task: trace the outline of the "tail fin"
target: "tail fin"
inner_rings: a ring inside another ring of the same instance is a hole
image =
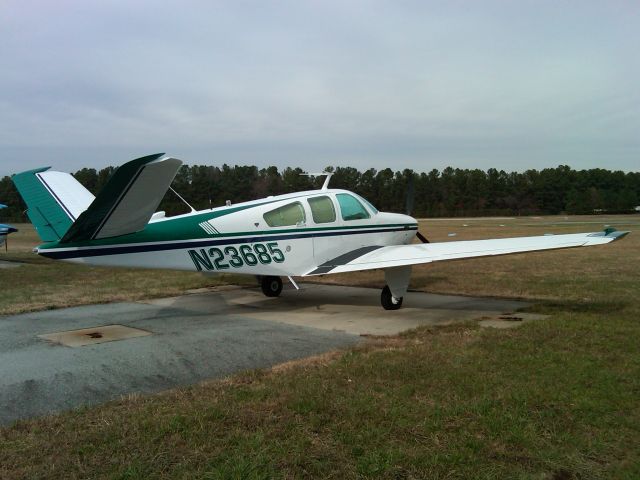
[[[61,239],[61,243],[69,243],[96,240],[130,234],[144,229],[153,215],[182,164],[180,160],[170,157],[165,157],[163,152],[132,160],[117,168],[92,203],[73,224]]]
[[[12,180],[28,207],[27,214],[43,242],[59,241],[84,210],[93,202],[94,196],[70,174],[56,171],[49,171],[50,166],[21,173],[12,176]]]
[[[159,153],[130,161],[116,169],[96,198],[69,174],[60,172],[51,172],[46,168],[29,171],[14,175],[12,179],[28,207],[27,213],[42,240],[48,242],[73,243],[124,235],[144,229],[154,213],[182,164],[180,160]]]

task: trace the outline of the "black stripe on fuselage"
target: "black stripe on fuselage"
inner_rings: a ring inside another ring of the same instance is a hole
[[[89,248],[74,250],[59,251],[42,249],[39,254],[52,259],[66,259],[135,253],[205,247],[223,245],[230,245],[240,243],[252,243],[270,241],[288,240],[292,239],[349,235],[394,232],[412,230],[417,230],[417,226],[404,226],[399,228],[387,229],[382,228],[359,231],[343,231],[315,232],[311,234],[279,234],[242,237],[231,237],[219,240],[205,239],[201,241],[177,242],[173,243],[151,244],[120,246],[107,246],[99,248]]]
[[[383,246],[368,246],[366,247],[362,247],[337,257],[322,264],[315,270],[309,273],[308,275],[313,275],[329,273],[330,271],[339,266],[344,265],[366,254],[381,248]]]

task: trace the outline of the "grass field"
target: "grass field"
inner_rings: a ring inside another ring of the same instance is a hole
[[[14,225],[20,230],[9,237],[8,251],[0,253],[0,260],[22,263],[22,267],[0,270],[0,315],[86,304],[104,303],[116,301],[132,301],[153,297],[177,295],[189,289],[198,288],[231,282],[236,283],[251,282],[256,283],[253,279],[241,276],[226,275],[217,277],[208,277],[195,273],[179,272],[164,270],[148,270],[89,267],[51,260],[32,254],[32,248],[41,243],[35,231],[30,224]]]
[[[147,397],[131,397],[99,407],[25,422],[0,430],[0,478],[364,478],[468,478],[571,479],[640,478],[640,217],[597,217],[437,220],[421,221],[421,230],[433,241],[602,230],[603,223],[634,232],[623,240],[601,247],[536,253],[435,264],[414,269],[412,288],[439,292],[535,299],[535,311],[551,314],[550,318],[507,330],[480,329],[474,324],[414,331],[395,337],[375,339],[360,347],[264,371],[251,371],[227,379]],[[144,272],[70,267],[31,258],[29,240],[19,238],[10,244],[9,258],[36,263],[1,272],[4,290],[0,308],[7,312],[163,294],[208,284],[212,281],[185,274],[154,275],[147,285],[133,286],[128,282],[144,281]],[[382,275],[327,276],[323,281],[381,286]],[[18,273],[28,278],[23,282],[13,279]],[[84,294],[73,293],[76,288],[85,288]],[[37,299],[45,290],[47,301]]]

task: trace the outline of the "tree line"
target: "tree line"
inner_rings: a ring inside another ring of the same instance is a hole
[[[495,169],[463,169],[447,167],[441,171],[418,172],[408,169],[397,171],[388,168],[380,170],[372,169],[361,171],[352,167],[330,167],[325,170],[334,172],[329,186],[354,191],[367,199],[382,211],[408,212],[417,217],[435,217],[556,214],[631,213],[640,203],[640,172],[611,171],[606,169],[575,170],[562,164],[556,168],[533,169],[522,172],[507,172]],[[279,194],[319,188],[325,178],[304,176],[302,169],[288,167],[280,171],[274,166],[260,169],[254,166],[230,166],[225,164],[220,166],[183,165],[171,186],[197,210],[223,205],[228,199],[233,203]],[[0,182],[0,202],[10,207],[0,212],[1,221],[26,222],[25,206],[7,175]],[[114,166],[102,169],[84,168],[74,173],[74,177],[94,194],[101,190],[114,170]],[[190,211],[173,192],[168,191],[159,208],[169,215]]]

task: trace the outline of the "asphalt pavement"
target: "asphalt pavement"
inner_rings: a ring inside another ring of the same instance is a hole
[[[420,325],[436,325],[503,314],[526,305],[520,302],[414,293],[408,293],[403,310],[385,312],[378,303],[379,291],[360,288],[317,285],[305,285],[300,292],[285,290],[280,298],[266,298],[257,289],[231,288],[195,292],[188,295],[147,301],[94,305],[0,317],[0,425],[7,425],[16,420],[58,412],[81,406],[99,404],[133,392],[146,394],[226,376],[247,369],[263,368],[353,345],[362,340],[362,335],[390,334]]]

